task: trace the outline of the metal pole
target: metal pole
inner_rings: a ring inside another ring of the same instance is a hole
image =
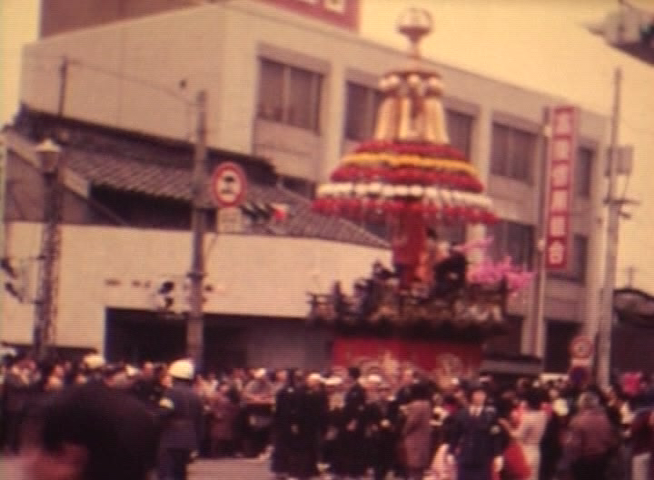
[[[41,248],[39,258],[40,262],[39,289],[35,304],[35,319],[33,335],[33,345],[36,357],[40,362],[48,357],[57,310],[58,276],[58,265],[60,246],[60,226],[63,204],[63,185],[61,179],[62,166],[60,165],[61,157],[59,148],[51,141],[47,141],[36,149],[42,162],[42,174],[44,182],[44,212]]]
[[[7,150],[6,141],[4,133],[0,132],[0,256],[4,258],[6,254],[5,229],[5,192],[7,163]],[[0,289],[0,318],[6,319],[4,312],[4,292]]]
[[[62,59],[62,62],[59,68],[59,72],[60,80],[59,87],[58,108],[57,110],[58,116],[63,116],[65,105],[67,87],[68,67],[69,63],[68,59],[65,55]]]
[[[610,143],[608,159],[608,179],[607,194],[605,202],[607,206],[607,220],[604,281],[602,291],[597,353],[598,357],[597,381],[600,386],[605,387],[609,386],[611,374],[611,343],[613,316],[613,293],[616,276],[617,252],[619,233],[619,223],[620,203],[615,197],[617,175],[619,119],[620,111],[622,71],[618,66],[614,75],[614,97],[611,124]]]
[[[205,275],[204,266],[204,252],[203,241],[205,229],[205,219],[206,209],[203,204],[205,196],[205,184],[207,169],[206,134],[206,123],[207,95],[205,91],[200,91],[197,96],[197,114],[196,137],[192,182],[192,250],[191,267],[188,275],[190,282],[190,311],[187,326],[187,354],[193,361],[197,369],[201,369],[204,355],[204,322],[202,308],[203,279]]]
[[[539,203],[536,254],[536,273],[534,289],[536,296],[532,311],[533,323],[532,354],[541,358],[542,367],[544,368],[543,348],[545,291],[547,276],[545,257],[545,238],[547,233],[546,216],[547,205],[549,200],[549,158],[547,154],[549,128],[549,108],[544,108],[537,146],[538,163],[541,167],[541,171],[539,187]]]

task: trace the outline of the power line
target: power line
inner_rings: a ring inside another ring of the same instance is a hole
[[[78,58],[61,55],[51,55],[32,52],[28,52],[26,56],[55,59],[63,62],[67,61],[69,67],[80,67],[129,82],[147,87],[161,92],[182,102],[187,105],[195,105],[194,101],[189,99],[174,89],[165,85],[149,81],[139,77],[122,73],[108,68],[86,62]],[[181,78],[180,82],[184,81]]]

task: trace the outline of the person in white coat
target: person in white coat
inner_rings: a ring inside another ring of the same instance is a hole
[[[538,480],[541,454],[540,449],[541,440],[545,431],[548,419],[546,412],[541,408],[542,396],[539,390],[533,389],[526,392],[523,404],[523,409],[521,413],[519,422],[514,431],[514,436],[519,443],[523,451],[526,461],[530,468],[531,474],[528,480]]]

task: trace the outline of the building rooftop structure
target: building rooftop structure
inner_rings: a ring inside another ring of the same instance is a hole
[[[56,116],[23,108],[12,129],[29,140],[38,141],[48,135],[53,135],[65,146],[66,166],[87,182],[90,190],[107,190],[140,195],[190,204],[193,147],[191,143],[144,135],[61,118]],[[257,206],[284,205],[288,210],[285,220],[276,225],[252,221],[244,233],[268,234],[316,238],[382,248],[388,245],[386,241],[351,222],[343,219],[326,217],[312,211],[310,200],[278,184],[274,168],[262,158],[211,149],[209,153],[209,163],[212,168],[226,159],[240,163],[247,173],[249,182],[247,192],[246,204]],[[246,215],[252,213],[245,208]]]

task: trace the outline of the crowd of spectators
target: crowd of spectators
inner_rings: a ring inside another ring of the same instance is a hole
[[[651,460],[654,453],[654,383],[644,376],[633,376],[604,390],[592,385],[574,385],[563,378],[549,381],[523,378],[503,385],[489,377],[452,380],[451,385],[438,385],[418,371],[407,369],[390,379],[380,372],[363,374],[357,367],[349,367],[347,375],[295,369],[272,370],[235,368],[225,372],[195,374],[190,384],[203,406],[202,424],[198,429],[197,455],[208,458],[242,457],[269,464],[276,478],[373,478],[442,479],[562,480],[566,479],[653,480],[654,474]],[[1,430],[3,451],[17,453],[28,440],[34,408],[71,386],[96,381],[134,396],[156,418],[172,382],[168,364],[145,362],[137,367],[122,363],[108,364],[98,355],[88,355],[81,362],[61,361],[38,366],[28,355],[6,357],[2,367],[2,393]]]

